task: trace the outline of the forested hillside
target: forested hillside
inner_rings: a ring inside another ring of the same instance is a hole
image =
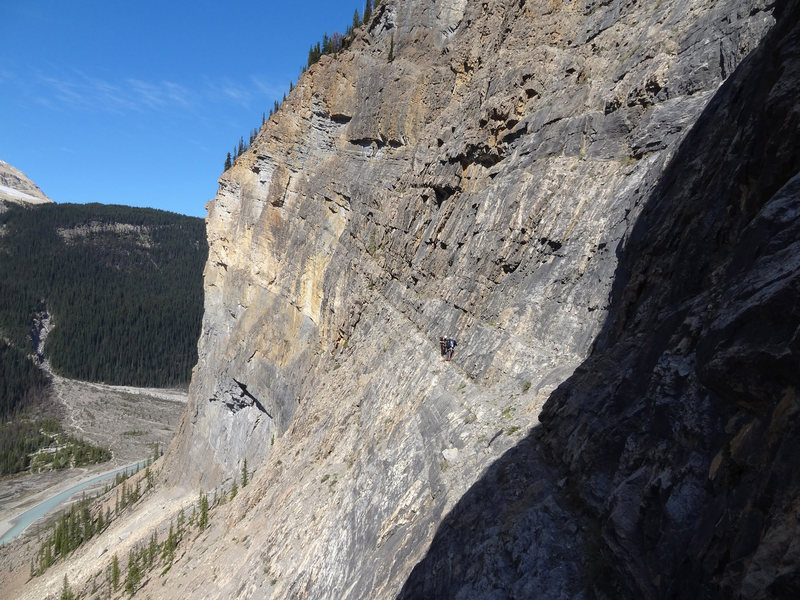
[[[203,307],[202,272],[207,253],[203,220],[155,210],[108,205],[60,205],[9,208],[0,214],[0,331],[7,342],[27,354],[33,353],[38,333],[34,320],[48,313],[51,327],[44,352],[56,373],[76,379],[143,386],[168,386],[188,383],[194,363]],[[25,395],[13,390],[0,400],[3,418],[8,416]]]
[[[46,375],[24,352],[0,339],[0,422],[11,416],[17,408],[29,404],[41,395],[48,383],[48,379]]]

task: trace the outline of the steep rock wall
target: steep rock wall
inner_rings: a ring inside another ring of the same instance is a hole
[[[594,354],[553,396],[542,415],[544,444],[569,475],[577,495],[601,525],[598,535],[610,591],[653,597],[788,598],[800,594],[800,553],[797,547],[800,481],[794,460],[799,444],[800,325],[800,153],[794,140],[800,135],[800,113],[795,92],[800,82],[800,2],[784,2],[778,8],[779,21],[770,35],[722,87],[668,168],[622,248],[609,319]]]
[[[620,258],[608,318],[591,355],[551,397],[540,416],[543,426],[490,467],[446,518],[428,552],[407,581],[401,597],[486,597],[499,592],[515,598],[528,589],[536,597],[548,579],[542,567],[563,569],[569,561],[542,560],[549,523],[562,517],[553,508],[552,495],[562,498],[572,523],[583,528],[587,594],[603,598],[793,598],[800,592],[800,555],[796,544],[798,480],[793,458],[798,450],[798,300],[800,296],[800,255],[797,214],[800,203],[800,155],[794,142],[800,123],[795,94],[800,76],[800,3],[792,2],[777,7],[778,25],[716,94],[643,204],[644,208],[619,251]],[[528,468],[543,462],[556,472],[556,493],[537,489],[542,476]],[[480,548],[499,547],[501,559],[488,560]],[[513,480],[503,475],[512,469],[519,474]]]
[[[723,82],[773,25],[772,2],[575,2],[398,0],[383,3],[348,51],[314,64],[244,156],[221,178],[218,196],[209,206],[205,315],[189,408],[168,457],[168,470],[185,485],[210,487],[236,474],[245,458],[257,473],[242,499],[241,521],[216,532],[227,539],[252,533],[243,556],[224,543],[210,550],[212,562],[237,565],[213,576],[188,564],[163,589],[206,596],[389,597],[398,593],[446,515],[486,469],[532,427],[543,403],[589,354],[606,321],[619,248],[683,138]],[[520,497],[492,497],[508,480],[538,482],[536,497],[549,506],[550,520],[526,513],[542,549],[538,558],[498,559],[492,570],[505,580],[533,560],[542,576],[524,583],[557,596],[573,596],[582,585],[589,520],[573,514],[557,491],[558,473],[538,459],[510,462],[486,494],[506,507]],[[459,344],[453,363],[439,363],[438,337],[457,336]],[[469,589],[480,597],[493,587],[488,581]],[[522,534],[517,547],[530,547],[531,536]]]

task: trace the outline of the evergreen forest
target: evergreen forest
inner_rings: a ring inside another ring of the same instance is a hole
[[[110,205],[47,204],[34,206],[10,206],[0,214],[0,372],[3,376],[0,388],[0,420],[11,418],[26,398],[46,386],[46,379],[27,356],[33,354],[39,334],[33,323],[47,313],[52,327],[46,339],[45,354],[55,372],[66,377],[96,382],[153,387],[180,386],[188,383],[195,361],[203,308],[202,271],[208,254],[203,220],[158,210]]]
[[[0,476],[26,471],[37,472],[64,469],[105,462],[112,458],[111,452],[107,449],[94,446],[80,439],[66,434],[60,424],[53,418],[34,421],[21,419],[12,423],[0,424]]]
[[[13,415],[24,406],[29,406],[41,397],[49,382],[48,377],[24,352],[0,338],[0,423]]]

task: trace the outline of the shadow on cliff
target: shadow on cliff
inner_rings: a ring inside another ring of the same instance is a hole
[[[800,551],[792,541],[798,533],[800,471],[792,467],[800,449],[800,409],[796,392],[800,383],[800,198],[800,110],[795,94],[800,87],[800,1],[776,2],[776,24],[715,95],[643,202],[640,215],[620,250],[609,314],[590,357],[552,394],[540,418],[542,425],[495,462],[441,523],[427,554],[408,577],[399,598],[478,598],[641,597],[649,598],[800,597]]]

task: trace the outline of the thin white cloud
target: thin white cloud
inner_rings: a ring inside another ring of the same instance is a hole
[[[62,104],[67,104],[78,107],[84,107],[87,97],[85,93],[82,93],[81,86],[72,81],[54,77],[46,76],[42,76],[39,81],[52,92],[52,97],[49,93],[46,97],[50,97]]]
[[[124,86],[114,84],[101,79],[85,77],[86,88],[82,90],[83,96],[87,104],[92,104],[96,102],[110,110],[116,112],[123,112],[139,109],[139,106],[132,97],[129,90]]]
[[[57,75],[38,73],[28,74],[25,78],[19,77],[8,71],[0,72],[0,82],[15,83],[17,97],[27,97],[38,104],[50,108],[63,108],[114,113],[187,111],[204,112],[212,105],[234,104],[245,108],[261,111],[286,90],[287,86],[277,85],[257,76],[252,76],[240,82],[225,78],[217,80],[206,78],[193,87],[169,80],[155,81],[129,77],[118,80],[111,80],[88,75],[76,68]]]
[[[224,96],[233,101],[245,105],[250,103],[251,95],[249,91],[237,85],[226,85],[221,88]]]
[[[162,82],[162,87],[167,98],[172,104],[188,108],[191,104],[191,99],[192,93],[186,88],[178,83],[168,82]]]
[[[206,78],[204,82],[204,90],[207,97],[211,102],[224,104],[233,102],[247,108],[251,107],[255,98],[254,92],[252,86],[244,85],[240,83],[226,79],[216,81]]]
[[[271,98],[279,98],[284,93],[288,92],[288,83],[284,85],[270,81],[266,81],[256,76],[251,76],[250,80],[255,89],[256,89],[264,96]]]
[[[42,96],[37,96],[33,98],[33,102],[48,109],[52,110],[57,108],[56,104],[55,104],[51,98],[46,98]]]
[[[191,99],[192,95],[189,90],[179,84],[167,81],[155,82],[149,82],[136,79],[127,79],[128,95],[136,107],[141,107],[153,110],[167,110],[175,108],[189,108],[192,104]]]

